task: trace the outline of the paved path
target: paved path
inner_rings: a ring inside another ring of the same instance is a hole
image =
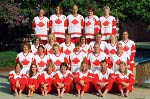
[[[131,96],[127,98],[128,97],[123,97],[123,98],[114,94],[109,94],[105,97],[103,98],[104,97],[99,97],[94,94],[92,94],[86,93],[84,97],[80,98],[78,98],[73,94],[67,94],[63,95],[66,96],[62,99],[121,99],[119,98],[126,99],[150,99],[150,89],[140,88],[135,87],[133,91],[133,93],[132,91],[129,95]],[[16,96],[15,98],[14,95],[8,90],[10,89],[9,86],[8,76],[7,75],[9,74],[5,73],[0,73],[0,99],[16,99]],[[22,97],[17,97],[19,99],[43,99],[41,98],[48,99],[59,99],[53,94],[54,95],[49,94],[49,95],[44,97],[38,94],[33,94],[35,95],[31,98],[32,97],[26,97],[25,93],[24,95],[23,93]]]

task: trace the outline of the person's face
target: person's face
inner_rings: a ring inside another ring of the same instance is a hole
[[[104,72],[107,68],[107,65],[105,61],[104,63],[102,63],[100,64],[102,72],[103,70]]]
[[[125,66],[122,64],[120,64],[119,69],[121,72],[124,72],[126,67],[127,66]]]
[[[116,39],[115,35],[111,35],[110,38],[111,41],[115,41]]]
[[[100,51],[100,47],[97,43],[95,46],[94,44],[94,52],[98,53]]]
[[[19,64],[18,63],[15,69],[15,70],[18,74],[21,70],[21,68]]]
[[[67,67],[63,66],[62,66],[60,70],[61,70],[62,73],[65,73],[67,69]]]
[[[77,14],[78,10],[78,8],[79,7],[75,6],[73,8],[73,13],[76,14]]]
[[[58,7],[55,9],[57,14],[60,14],[60,7]]]
[[[37,68],[36,65],[32,65],[32,68],[31,69],[33,73],[36,73],[37,72]]]
[[[79,52],[80,50],[80,46],[76,46],[76,51]]]
[[[55,45],[53,53],[54,52],[56,54],[60,53],[59,52],[59,48],[56,46]]]
[[[101,35],[97,35],[96,38],[96,42],[100,43],[101,41]]]
[[[53,68],[52,66],[49,66],[47,69],[48,72],[51,72]]]
[[[87,65],[86,64],[82,64],[82,71],[85,72],[87,68]]]
[[[85,38],[81,38],[81,44],[85,44]]]
[[[71,37],[67,35],[66,37],[65,35],[65,42],[70,42]]]
[[[109,9],[104,9],[104,13],[105,15],[109,15],[110,11]]]
[[[28,46],[24,45],[23,48],[23,52],[27,53],[29,49]]]
[[[54,41],[54,38],[51,34],[49,37],[49,41],[52,42]]]
[[[121,46],[123,45],[119,44],[116,46],[116,48],[118,52],[122,52],[123,47]]]
[[[123,34],[123,39],[126,39],[124,40],[128,39],[128,34],[129,33],[125,32]]]
[[[45,50],[41,47],[39,47],[38,50],[39,53],[43,53],[44,51]]]
[[[88,11],[89,16],[93,16],[94,12],[91,10]]]
[[[39,45],[40,44],[40,40],[38,39],[35,40],[35,45]]]
[[[40,16],[42,17],[44,14],[44,10],[40,10],[39,15]]]

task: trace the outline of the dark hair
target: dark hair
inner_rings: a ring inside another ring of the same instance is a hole
[[[96,34],[95,35],[95,40],[97,36],[100,35],[101,35],[102,38],[102,34],[100,32]]]
[[[93,6],[89,6],[87,10],[87,11],[92,10],[94,13],[94,9],[95,10]]]
[[[30,50],[31,48],[31,46],[29,42],[24,42],[21,44],[21,48],[22,50],[24,46],[27,46]]]
[[[81,43],[81,39],[84,38],[85,38],[85,42],[87,45],[87,40],[85,36],[81,35],[83,36],[80,36],[80,41]]]
[[[32,69],[33,65],[35,65],[37,69],[37,65],[36,64],[32,64],[30,67],[29,72],[29,77],[32,77],[33,76],[33,72]],[[37,71],[35,72],[38,72],[38,68]]]
[[[15,66],[15,70],[18,64],[22,70],[23,66],[20,62],[16,62]]]
[[[37,36],[34,38],[34,42],[38,39],[39,39],[39,43],[41,43],[41,38]]]
[[[69,33],[65,33],[65,37],[68,36],[70,36],[71,38],[71,34]]]
[[[107,63],[105,59],[100,62],[102,63]]]
[[[44,51],[45,49],[43,45],[39,45],[38,48],[39,50],[39,48],[43,48]]]
[[[81,44],[82,43],[78,42],[76,43],[75,44],[75,48],[77,46],[81,46]]]
[[[64,66],[68,69],[68,66],[66,62],[62,62],[60,66],[60,70],[61,69],[63,65]]]

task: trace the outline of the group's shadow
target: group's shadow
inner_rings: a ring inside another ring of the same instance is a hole
[[[0,92],[12,95],[14,94],[10,91],[10,84],[4,83],[0,83]]]
[[[8,75],[4,75],[0,74],[0,79],[3,78],[4,79],[8,79]]]

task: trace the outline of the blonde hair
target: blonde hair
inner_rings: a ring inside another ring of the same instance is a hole
[[[127,69],[127,64],[123,61],[122,61],[118,64],[120,65],[118,66],[123,65],[126,67],[124,73],[127,74],[128,68]],[[120,71],[120,70],[119,69],[119,71]]]
[[[45,70],[46,72],[48,68],[51,67],[52,67],[53,69],[54,65],[53,63],[49,63],[46,68]]]
[[[51,34],[48,35],[48,43],[49,41],[49,37],[52,36],[55,42],[56,40],[56,39],[55,35],[51,33]]]
[[[108,9],[110,10],[110,7],[109,6],[105,6],[103,9],[103,10]]]
[[[81,72],[83,68],[83,64],[86,64],[87,68],[86,69],[87,72],[88,68],[88,63],[86,61],[82,61],[80,66],[80,70]]]
[[[115,37],[115,42],[118,43],[117,37],[114,35]],[[111,39],[110,39],[113,34],[112,34],[109,39],[108,42],[109,43],[111,43]]]
[[[54,48],[57,47],[58,47],[60,51],[60,46],[58,44],[54,44],[52,48],[54,52]]]

